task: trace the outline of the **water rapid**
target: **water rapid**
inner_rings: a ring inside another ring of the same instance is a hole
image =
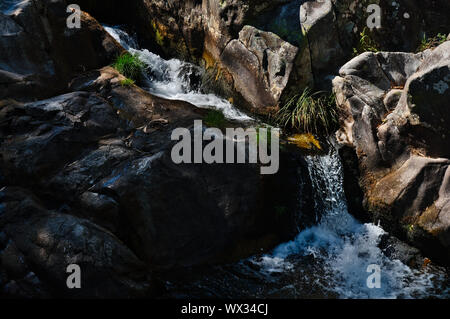
[[[142,62],[147,66],[146,73],[146,78],[143,88],[152,94],[160,97],[172,100],[180,100],[188,102],[198,107],[220,110],[228,119],[242,121],[250,121],[253,119],[236,108],[228,101],[213,94],[202,92],[201,79],[203,70],[196,65],[176,59],[165,60],[158,55],[151,52],[146,49],[139,49],[137,43],[134,38],[118,27],[105,26],[106,31],[112,35],[123,47],[133,54],[137,54]]]
[[[328,156],[310,156],[306,157],[311,178],[316,207],[316,211],[320,211],[321,219],[317,225],[300,232],[294,240],[280,245],[271,254],[264,256],[257,262],[263,266],[262,270],[266,272],[295,271],[296,267],[295,259],[291,261],[292,256],[302,257],[311,256],[315,263],[319,263],[325,276],[321,278],[314,278],[315,282],[325,290],[336,293],[340,298],[395,298],[438,297],[443,291],[435,285],[443,285],[444,278],[439,278],[441,274],[433,273],[425,271],[413,270],[399,260],[393,260],[387,257],[379,247],[380,238],[384,233],[382,228],[374,224],[361,224],[348,213],[343,186],[343,174],[341,161],[337,151],[333,147]],[[368,271],[369,265],[376,265],[380,268],[381,288],[369,288],[366,281],[372,272]]]

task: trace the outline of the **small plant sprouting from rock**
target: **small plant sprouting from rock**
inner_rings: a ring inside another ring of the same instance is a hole
[[[354,56],[360,55],[361,54],[365,52],[379,52],[379,50],[378,46],[375,41],[371,38],[370,31],[366,28],[364,28],[362,32],[360,34],[360,38],[357,47],[353,49],[353,52]]]
[[[129,87],[135,84],[135,81],[131,79],[127,78],[121,81],[120,82],[121,86],[128,87]]]
[[[436,37],[427,38],[425,34],[424,34],[420,45],[418,49],[418,53],[419,52],[425,51],[425,50],[434,48],[438,46],[447,40],[447,36],[443,34],[440,33],[435,36]]]
[[[140,60],[138,55],[134,55],[129,53],[124,53],[117,58],[113,65],[114,68],[126,77],[134,81],[134,82],[138,82],[142,79],[144,68],[145,70],[145,64]]]
[[[209,126],[210,127],[221,128],[225,127],[226,123],[226,119],[223,113],[217,110],[210,110],[204,119],[205,124]]]
[[[336,128],[338,121],[338,116],[334,94],[328,94],[325,92],[319,92],[313,93],[307,87],[302,94],[292,96],[279,111],[275,115],[273,119],[276,125],[295,131],[297,131],[314,134],[322,134],[324,133],[328,135]]]

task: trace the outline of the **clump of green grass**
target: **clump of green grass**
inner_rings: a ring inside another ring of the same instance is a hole
[[[285,104],[273,117],[273,122],[277,125],[291,130],[314,134],[321,134],[325,133],[328,135],[337,127],[338,121],[338,114],[334,94],[328,94],[325,92],[320,92],[312,93],[310,89],[306,88],[302,94],[296,95],[287,100]]]
[[[140,81],[143,75],[143,72],[145,68],[145,64],[140,60],[138,55],[134,55],[127,52],[119,56],[116,60],[113,65],[114,68],[121,73],[126,77],[136,82]]]
[[[127,78],[125,79],[120,81],[121,86],[125,86],[127,87],[131,86],[135,84],[135,81],[131,79]]]
[[[208,126],[211,127],[220,128],[224,128],[227,122],[225,117],[223,113],[217,110],[210,110],[207,114],[204,119],[204,123]]]
[[[362,32],[360,34],[360,38],[358,44],[356,48],[353,48],[353,52],[354,56],[360,55],[361,54],[365,52],[379,52],[379,48],[375,41],[372,38],[367,28],[364,28]]]
[[[425,34],[424,34],[420,45],[418,49],[418,53],[419,52],[425,51],[425,50],[434,48],[438,46],[447,40],[447,36],[443,34],[440,33],[435,36],[436,37],[427,38]]]

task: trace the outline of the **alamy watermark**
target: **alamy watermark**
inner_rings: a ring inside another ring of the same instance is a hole
[[[373,289],[377,288],[377,289],[381,288],[381,269],[380,265],[372,264],[367,267],[367,273],[371,273],[368,277],[366,282],[367,286],[369,289]]]
[[[367,27],[371,30],[375,28],[377,29],[381,28],[381,21],[382,11],[381,7],[377,4],[371,4],[367,6],[366,12],[370,14],[367,18],[366,23]],[[302,24],[306,21],[307,17],[308,17],[306,13],[302,12],[302,6],[300,6],[300,23]],[[315,2],[319,3],[323,3],[328,2],[331,8],[331,0],[316,0]]]
[[[243,164],[247,163],[254,164],[258,163],[262,164],[260,171],[262,175],[267,175],[276,174],[279,169],[279,142],[280,130],[276,128],[266,129],[268,128],[226,128],[225,136],[219,128],[210,128],[204,129],[203,124],[201,120],[196,120],[194,124],[193,137],[190,130],[186,128],[177,128],[172,132],[171,139],[178,142],[172,149],[171,156],[174,163],[179,164],[199,164],[203,163],[210,164]],[[208,142],[205,146],[203,142]]]
[[[367,19],[366,22],[368,28],[372,30],[372,29],[377,28],[377,29],[381,28],[381,15],[382,11],[380,6],[376,4],[370,4],[367,8],[367,13],[371,13]]]
[[[67,8],[67,13],[71,13],[68,17],[66,21],[67,28],[72,29],[80,29],[81,27],[81,9],[79,5],[75,4],[70,4]]]
[[[66,283],[67,287],[70,289],[81,289],[81,269],[79,265],[75,264],[67,265],[66,272],[70,274],[67,278]]]

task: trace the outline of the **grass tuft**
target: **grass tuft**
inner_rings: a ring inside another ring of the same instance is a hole
[[[424,35],[422,39],[421,43],[417,51],[417,52],[421,52],[427,50],[427,49],[431,49],[436,47],[443,43],[447,40],[447,36],[443,34],[440,33],[435,36],[436,37],[427,38],[425,34]]]
[[[360,38],[358,44],[356,48],[353,48],[353,52],[354,56],[357,56],[365,52],[379,52],[379,50],[378,46],[374,40],[372,38],[367,28],[364,28],[362,32],[360,34]]]
[[[205,115],[204,121],[207,126],[217,128],[224,128],[227,122],[226,119],[224,115],[221,111],[215,110],[210,110],[206,116]]]
[[[301,94],[291,97],[279,111],[273,116],[272,121],[277,125],[281,127],[297,131],[313,134],[320,134],[325,133],[328,135],[337,127],[338,121],[338,116],[334,94],[325,94],[325,92],[321,92],[311,93],[311,90],[307,88]]]
[[[140,60],[138,55],[133,55],[129,53],[124,53],[117,58],[113,65],[114,68],[126,77],[134,81],[134,82],[138,82],[142,79],[144,68],[145,70],[145,64]]]

